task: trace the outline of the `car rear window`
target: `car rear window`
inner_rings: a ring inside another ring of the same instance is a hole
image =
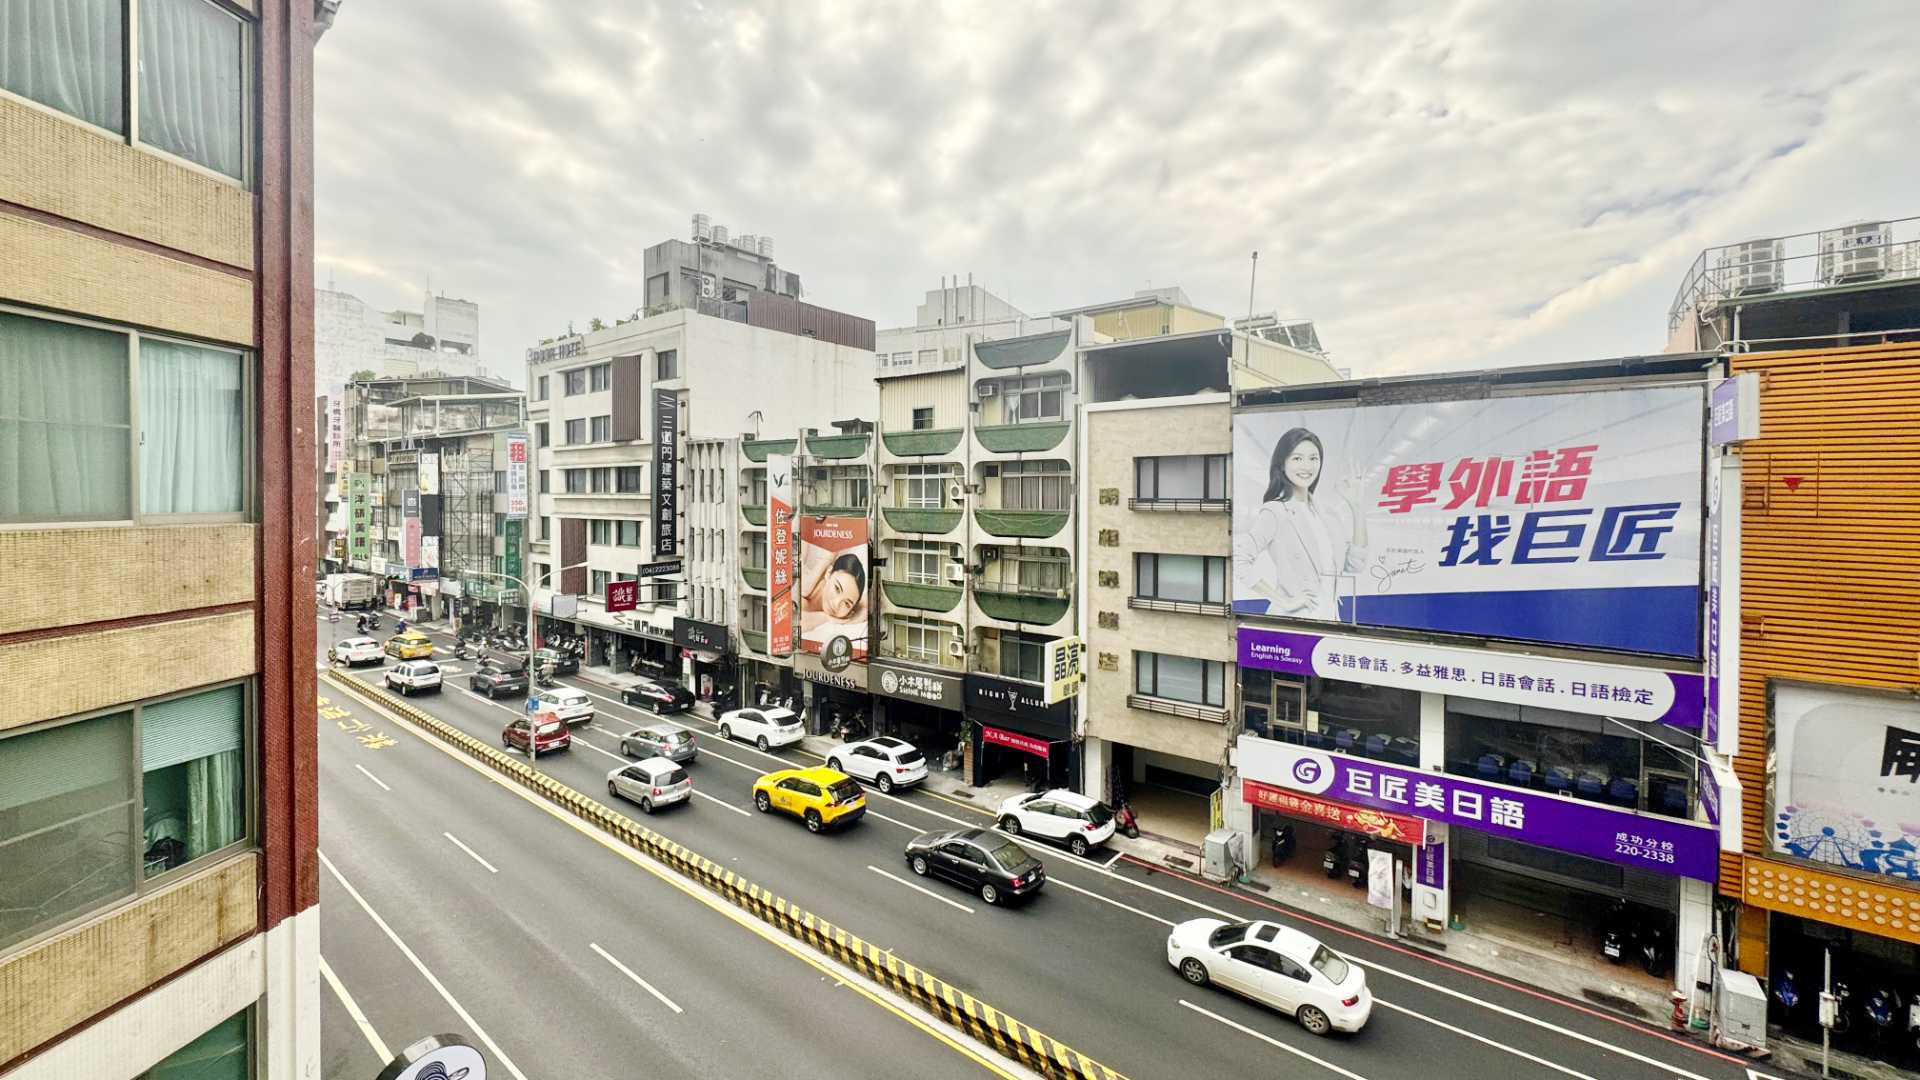
[[[1017,875],[1038,862],[1023,848],[1013,842],[1006,842],[988,851],[994,860],[1006,871]]]
[[[669,785],[675,785],[684,782],[688,779],[688,775],[684,769],[676,768],[669,773],[664,782]]]
[[[1316,949],[1310,964],[1336,985],[1344,983],[1349,973],[1349,965],[1344,959],[1323,945]]]
[[[828,789],[836,802],[844,803],[852,801],[860,796],[861,790],[857,782],[847,779],[835,783]]]
[[[1084,816],[1097,825],[1104,825],[1113,819],[1113,814],[1110,808],[1103,803],[1096,803],[1084,812]]]
[[[920,762],[924,760],[924,755],[916,749],[909,748],[904,751],[899,753],[897,757],[898,762],[909,765]]]
[[[551,721],[540,724],[537,730],[539,734],[546,735],[552,735],[565,730],[564,725],[558,722]]]

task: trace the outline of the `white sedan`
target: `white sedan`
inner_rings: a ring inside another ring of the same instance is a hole
[[[924,780],[928,773],[925,756],[908,742],[889,736],[880,736],[872,739],[844,744],[831,752],[827,759],[828,767],[874,785],[883,793],[891,792],[897,787],[911,786]]]
[[[1366,1024],[1373,1004],[1362,969],[1303,932],[1269,922],[1229,922],[1201,917],[1175,925],[1167,940],[1167,961],[1194,986],[1216,984],[1269,1007],[1292,1015],[1303,1028],[1317,1036],[1333,1031],[1357,1032]]]
[[[329,650],[328,659],[330,663],[339,663],[349,667],[364,663],[381,663],[384,658],[383,648],[379,642],[370,637],[353,637],[336,642]]]
[[[738,709],[723,713],[719,720],[719,734],[724,739],[752,742],[761,751],[797,744],[804,736],[804,729],[795,713],[789,709],[768,707]]]

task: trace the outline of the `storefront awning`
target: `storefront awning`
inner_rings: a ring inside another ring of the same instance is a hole
[[[981,738],[983,743],[1005,747],[1034,755],[1044,760],[1049,759],[1051,743],[1044,739],[982,724],[981,729]]]
[[[1412,816],[1356,806],[1273,787],[1256,781],[1242,779],[1243,797],[1247,803],[1265,809],[1317,822],[1336,828],[1415,846],[1424,845],[1425,825],[1423,820]]]

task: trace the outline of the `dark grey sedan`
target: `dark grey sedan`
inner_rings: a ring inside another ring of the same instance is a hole
[[[620,749],[624,756],[640,759],[659,757],[681,764],[690,763],[697,757],[697,747],[693,734],[684,730],[664,725],[651,725],[637,729],[622,737]]]

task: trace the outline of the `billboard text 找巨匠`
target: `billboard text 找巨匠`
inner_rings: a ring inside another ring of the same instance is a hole
[[[1701,510],[1704,402],[1699,386],[1669,386],[1383,406],[1260,410],[1235,415],[1233,608],[1244,614],[1438,631],[1691,657],[1699,655]]]

